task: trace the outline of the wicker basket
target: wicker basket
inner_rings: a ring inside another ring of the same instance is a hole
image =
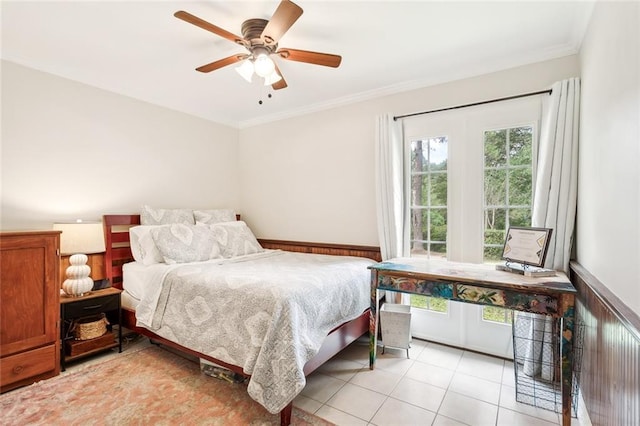
[[[76,340],[88,340],[103,336],[107,331],[107,326],[109,323],[104,313],[101,314],[82,318],[75,321],[70,331],[72,332]]]

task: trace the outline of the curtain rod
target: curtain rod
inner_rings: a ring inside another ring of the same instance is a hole
[[[552,89],[522,94],[506,97],[488,100],[467,104],[433,110],[413,113],[404,115],[396,116],[392,117],[395,122],[399,119],[420,115],[451,110],[475,106],[487,104],[496,102],[509,100],[543,94],[552,94]]]

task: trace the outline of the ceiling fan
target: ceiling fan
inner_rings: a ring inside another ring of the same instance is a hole
[[[254,73],[259,76],[264,78],[265,85],[271,85],[274,90],[286,88],[287,84],[277,66],[270,56],[275,55],[287,60],[302,62],[336,68],[340,65],[342,57],[338,55],[287,48],[278,48],[278,42],[282,37],[303,13],[302,9],[290,0],[282,0],[270,20],[260,19],[249,19],[243,22],[241,29],[242,37],[236,35],[184,11],[175,12],[174,16],[242,46],[246,48],[249,53],[236,54],[196,68],[200,72],[207,73],[238,62],[245,61],[236,69],[249,83]]]

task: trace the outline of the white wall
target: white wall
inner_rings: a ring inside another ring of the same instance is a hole
[[[640,2],[621,2],[607,3],[597,2],[580,53],[582,73],[582,91],[579,160],[577,230],[577,260],[632,309],[640,315],[640,52]]]
[[[99,220],[104,213],[138,213],[143,203],[159,207],[237,207],[239,202],[237,158],[238,130],[44,73],[9,62],[2,61],[2,97],[1,214],[0,229],[50,229],[53,222],[72,219]]]
[[[378,245],[374,182],[374,146],[375,116],[385,112],[397,115],[479,101],[549,88],[552,82],[579,75],[578,56],[571,56],[482,76],[397,94],[308,115],[240,130],[240,141],[241,203],[243,214],[259,237],[305,241],[371,245]]]

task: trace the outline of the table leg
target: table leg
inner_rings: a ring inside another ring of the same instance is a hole
[[[371,299],[370,308],[370,318],[369,325],[370,343],[369,366],[372,371],[375,367],[377,345],[378,305],[377,275],[377,272],[372,270],[371,275],[371,286],[370,295]]]
[[[564,295],[561,304],[562,311],[561,326],[561,341],[562,373],[562,426],[571,426],[572,402],[572,395],[574,351],[573,344],[574,344],[575,310],[574,303],[575,299],[574,295]]]

